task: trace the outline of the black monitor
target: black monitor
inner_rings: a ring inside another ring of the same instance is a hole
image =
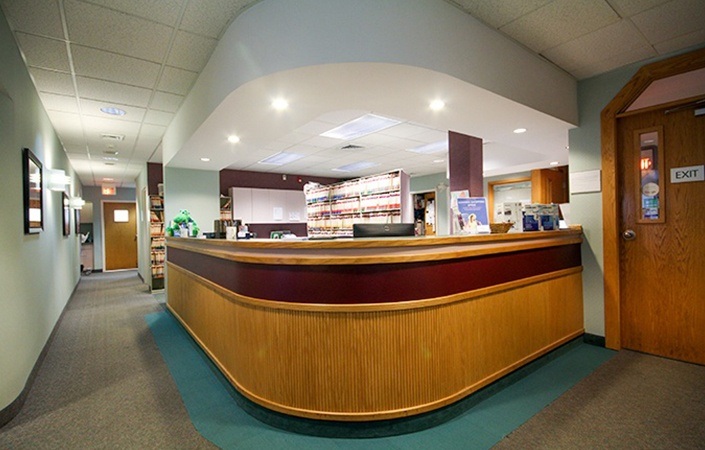
[[[415,236],[415,225],[412,223],[398,223],[386,224],[362,223],[360,224],[353,224],[353,237],[383,237],[406,236]]]

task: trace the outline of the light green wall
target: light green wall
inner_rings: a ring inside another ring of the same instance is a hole
[[[165,220],[167,224],[183,209],[187,209],[202,231],[213,231],[213,221],[219,219],[219,214],[220,179],[218,171],[209,171],[173,168],[166,167],[164,171],[164,186]]]
[[[135,191],[137,203],[138,219],[138,271],[143,281],[151,287],[151,265],[150,234],[150,216],[148,212],[147,194],[148,186],[148,175],[147,165],[144,164],[143,169],[135,180]]]
[[[437,235],[449,235],[449,189],[448,191],[449,182],[445,172],[442,173],[416,177],[412,177],[410,181],[410,192],[415,193],[436,191],[436,205]]]
[[[74,179],[68,194],[75,195],[80,194],[81,188],[42,105],[19,53],[4,16],[0,10],[0,178],[4,186],[0,193],[0,207],[3,213],[3,224],[0,236],[0,284],[2,291],[0,298],[0,410],[4,409],[19,396],[49,336],[80,278],[80,239],[74,232],[73,213],[71,219],[71,236],[62,236],[61,193],[44,190],[44,230],[39,234],[25,235],[23,225],[22,174],[22,147],[30,148],[46,168],[62,169]]]

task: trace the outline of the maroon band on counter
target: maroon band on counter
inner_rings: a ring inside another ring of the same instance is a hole
[[[581,266],[580,244],[560,246],[450,260],[408,263],[357,265],[273,265],[242,263],[171,247],[167,248],[167,261],[198,275],[234,293],[259,299],[301,303],[332,304],[357,304],[395,302],[435,298],[492,286],[565,269]]]

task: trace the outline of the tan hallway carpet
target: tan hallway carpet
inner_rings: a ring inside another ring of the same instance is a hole
[[[203,449],[215,447],[197,433],[189,419],[179,394],[144,319],[143,315],[163,309],[141,282],[134,270],[125,272],[97,273],[82,278],[69,304],[23,409],[18,416],[0,430],[0,449],[158,449]]]

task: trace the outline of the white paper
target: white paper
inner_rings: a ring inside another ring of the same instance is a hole
[[[571,194],[588,193],[601,191],[601,170],[592,170],[588,171],[570,173],[569,180]]]
[[[279,221],[283,220],[283,208],[281,207],[274,207],[273,210],[273,220],[275,221]]]

